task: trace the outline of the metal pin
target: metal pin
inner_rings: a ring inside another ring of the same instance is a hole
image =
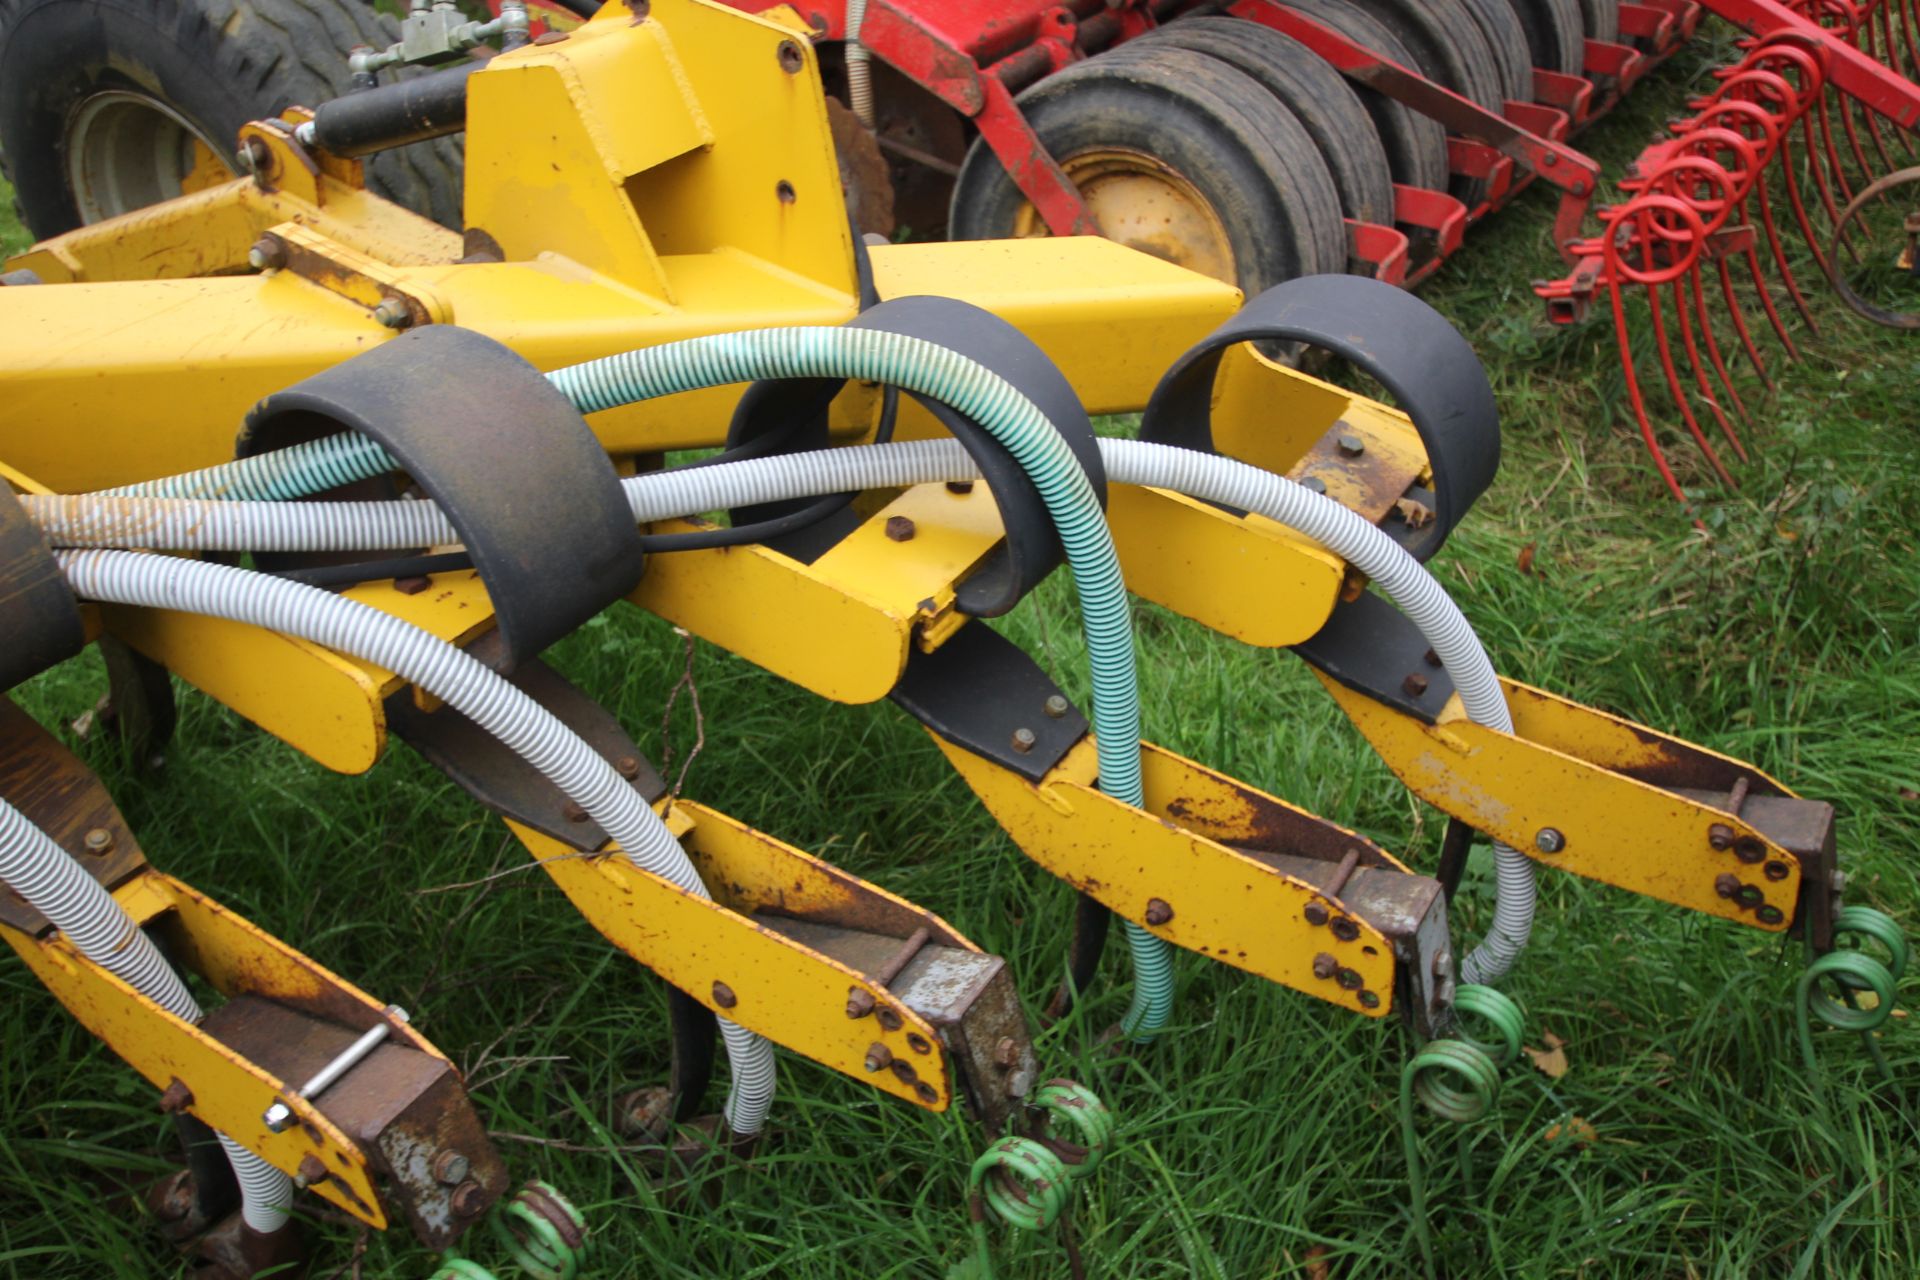
[[[392,1029],[391,1021],[384,1021],[367,1031],[311,1077],[292,1095],[296,1098],[310,1101],[330,1087],[367,1056],[388,1037]],[[293,1122],[293,1110],[284,1102],[277,1101],[263,1113],[263,1119],[268,1129],[275,1133],[284,1132]],[[403,1023],[410,1021],[406,1011],[397,1006],[388,1006],[384,1011],[386,1018]]]

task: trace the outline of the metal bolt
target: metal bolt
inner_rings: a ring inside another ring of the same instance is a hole
[[[1445,978],[1452,973],[1453,965],[1450,952],[1442,951],[1434,955],[1431,966],[1431,971],[1436,978]]]
[[[1711,848],[1721,851],[1729,849],[1733,845],[1734,834],[1731,828],[1725,824],[1715,823],[1709,827],[1708,836],[1708,842]]]
[[[1544,167],[1551,168],[1557,166],[1559,159],[1557,153],[1549,152],[1544,158]]]
[[[916,528],[914,521],[910,517],[896,515],[888,518],[884,526],[885,536],[890,540],[897,542],[909,541],[915,536]]]
[[[299,1189],[305,1189],[318,1183],[326,1181],[331,1175],[322,1161],[312,1153],[304,1155],[292,1179],[294,1186]]]
[[[948,492],[957,495],[963,495],[971,493],[974,487],[974,482],[970,480],[947,481],[945,486]]]
[[[1002,1069],[1010,1069],[1018,1062],[1019,1046],[1012,1037],[1002,1037],[996,1044],[994,1052],[994,1063]]]
[[[455,1188],[450,1197],[450,1206],[456,1215],[466,1218],[478,1216],[486,1207],[487,1195],[484,1187],[478,1181],[468,1181]]]
[[[1312,961],[1312,972],[1316,978],[1325,979],[1332,977],[1337,971],[1339,966],[1335,957],[1328,953],[1320,953],[1315,955]]]
[[[1070,704],[1066,698],[1058,693],[1048,697],[1044,704],[1044,711],[1049,717],[1058,719],[1064,717],[1070,709]]]
[[[287,254],[283,243],[275,237],[263,236],[250,247],[248,254],[248,262],[251,268],[256,271],[277,270],[285,267],[287,262]]]
[[[851,1019],[862,1018],[873,1012],[876,1003],[872,994],[863,988],[851,988],[849,993],[845,1009],[846,1015]]]
[[[1330,912],[1326,905],[1317,901],[1311,901],[1303,908],[1303,916],[1310,925],[1319,926],[1326,924],[1330,916]]]
[[[1829,881],[1832,892],[1836,894],[1844,893],[1848,883],[1848,876],[1844,871],[1836,870],[1831,874]]]
[[[272,158],[271,153],[265,142],[257,138],[248,138],[240,148],[236,156],[236,162],[244,172],[257,174],[270,168]]]
[[[892,1061],[891,1050],[884,1044],[876,1042],[869,1046],[864,1061],[864,1069],[870,1073],[876,1073],[886,1068]]]
[[[776,183],[776,197],[782,204],[792,204],[797,200],[797,194],[795,188],[789,181],[782,179]]]
[[[1173,910],[1169,904],[1160,898],[1150,898],[1145,910],[1144,919],[1146,924],[1153,926],[1160,926],[1165,924],[1173,918],[1174,914]]]
[[[1301,486],[1311,492],[1316,494],[1325,495],[1327,488],[1325,482],[1317,476],[1308,476],[1300,482]]]
[[[1425,675],[1418,673],[1411,673],[1404,678],[1402,687],[1404,692],[1409,696],[1417,698],[1422,696],[1428,691],[1429,681]]]
[[[451,1149],[441,1151],[432,1162],[431,1173],[435,1180],[444,1185],[455,1186],[466,1181],[471,1169],[470,1160],[462,1153]]]
[[[1356,434],[1342,432],[1337,439],[1338,450],[1344,455],[1350,457],[1359,457],[1365,452],[1365,441]]]
[[[804,65],[804,56],[797,43],[792,40],[784,40],[777,46],[777,57],[780,67],[789,74],[797,74]]]
[[[105,828],[98,827],[88,830],[84,838],[84,847],[88,853],[97,856],[103,856],[112,851],[114,843],[112,832]]]
[[[283,1132],[290,1125],[292,1118],[291,1108],[283,1102],[275,1101],[263,1114],[263,1120],[269,1130],[276,1133]]]
[[[909,1047],[916,1053],[924,1055],[932,1053],[932,1044],[926,1038],[916,1033],[909,1033],[907,1037]]]
[[[1714,883],[1716,892],[1721,898],[1730,899],[1737,893],[1740,887],[1740,883],[1737,877],[1730,873],[1720,873],[1716,878]]]
[[[1012,749],[1024,755],[1032,750],[1036,742],[1036,736],[1031,729],[1025,727],[1015,728],[1011,738]]]
[[[569,823],[584,823],[588,818],[587,812],[577,801],[567,800],[563,807],[563,815]]]
[[[1790,869],[1786,863],[1779,861],[1768,861],[1764,868],[1764,874],[1768,879],[1776,881],[1785,879],[1790,873]]]
[[[193,1104],[193,1095],[186,1085],[177,1078],[173,1078],[159,1100],[159,1109],[166,1114],[177,1114],[184,1111]]]
[[[1360,934],[1359,925],[1352,918],[1343,916],[1333,919],[1331,926],[1331,932],[1338,939],[1342,941],[1352,941],[1358,938]]]
[[[1547,827],[1542,829],[1536,834],[1535,841],[1536,848],[1541,852],[1550,855],[1556,854],[1564,850],[1566,843],[1564,835],[1556,829]]]
[[[640,762],[638,758],[633,756],[622,756],[615,761],[616,771],[625,779],[631,781],[638,777],[640,770]]]
[[[1427,665],[1431,667],[1438,668],[1442,666],[1442,661],[1434,649],[1430,648],[1424,653],[1424,660]]]
[[[714,1003],[725,1009],[731,1009],[737,1005],[737,997],[732,988],[720,980],[713,981],[711,992]]]
[[[413,322],[412,313],[403,300],[393,297],[389,297],[382,300],[374,310],[373,315],[377,322],[389,329],[400,330],[409,327]]]
[[[390,1035],[394,1023],[406,1024],[410,1019],[405,1009],[390,1005],[383,1010],[384,1019],[366,1031],[309,1078],[292,1096],[310,1101],[318,1097],[373,1052]],[[285,1101],[275,1101],[263,1114],[263,1120],[269,1130],[276,1133],[285,1131],[293,1121],[293,1113]]]

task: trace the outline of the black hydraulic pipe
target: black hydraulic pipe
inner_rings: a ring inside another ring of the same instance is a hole
[[[463,131],[465,124],[468,76],[486,64],[478,60],[351,94],[322,104],[315,112],[313,140],[322,149],[339,156],[359,156]]]

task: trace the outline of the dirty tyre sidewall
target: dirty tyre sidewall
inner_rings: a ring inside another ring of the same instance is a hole
[[[1256,83],[1229,67],[1185,50],[1162,48],[1147,58],[1101,56],[1078,64],[1028,90],[1019,101],[1042,144],[1058,161],[1091,151],[1123,148],[1154,156],[1181,174],[1215,208],[1234,254],[1236,282],[1248,295],[1295,276],[1343,269],[1344,253],[1328,259],[1324,246],[1345,241],[1332,182],[1315,152],[1306,156],[1321,168],[1310,200],[1288,199],[1290,173],[1252,118],[1234,100],[1274,103]],[[949,226],[953,239],[992,239],[1010,236],[1027,201],[988,146],[976,139],[956,181]],[[1332,227],[1312,225],[1327,216],[1320,203],[1331,206]]]
[[[107,89],[127,89],[165,103],[192,125],[232,168],[238,129],[249,120],[276,115],[290,105],[315,105],[347,90],[346,51],[356,43],[387,44],[398,28],[357,0],[0,0],[0,146],[7,154],[21,210],[32,233],[43,238],[75,228],[82,219],[69,183],[64,145],[68,114],[86,97]],[[440,139],[377,157],[369,166],[370,187],[420,212],[457,226],[460,176],[459,146]]]

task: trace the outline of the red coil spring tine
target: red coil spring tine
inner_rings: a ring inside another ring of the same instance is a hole
[[[1874,13],[1879,49],[1876,55],[1880,61],[1892,68],[1905,72],[1900,63],[1901,50],[1895,34],[1896,21],[1904,24],[1907,0],[1897,0],[1897,3],[1886,3],[1876,6]],[[1893,133],[1910,161],[1915,155],[1913,139],[1909,131],[1894,128]],[[1868,111],[1870,129],[1877,125],[1874,112]]]
[[[1916,33],[1920,28],[1920,0],[1901,0],[1901,23],[1902,39],[1907,55],[1907,68],[1910,73],[1920,72],[1920,37]]]
[[[1656,193],[1637,198],[1628,208],[1636,220],[1636,236],[1642,255],[1641,281],[1646,287],[1655,343],[1668,390],[1688,430],[1723,483],[1730,488],[1738,487],[1698,422],[1678,373],[1665,320],[1665,305],[1659,287],[1679,279],[1704,248],[1705,228],[1698,214],[1684,201]],[[1662,245],[1678,250],[1679,258],[1672,264],[1656,265]],[[1684,305],[1678,309],[1684,328],[1686,316]]]
[[[1666,196],[1641,195],[1620,208],[1607,211],[1601,246],[1618,351],[1628,396],[1640,434],[1671,494],[1688,512],[1697,528],[1706,529],[1678,482],[1655,433],[1647,409],[1631,345],[1623,295],[1623,284],[1632,283],[1644,286],[1655,313],[1659,314],[1657,286],[1673,278],[1674,272],[1653,267],[1652,209],[1664,205],[1672,215],[1701,228],[1698,216],[1682,202]],[[1631,250],[1638,248],[1649,261],[1644,268],[1633,264]]]
[[[1808,327],[1817,335],[1818,327],[1786,258],[1772,212],[1769,194],[1765,184],[1758,184],[1754,191],[1769,249],[1783,284]],[[1781,323],[1764,284],[1757,253],[1750,248],[1747,256],[1774,329],[1794,360],[1800,359],[1797,349]],[[1825,264],[1825,253],[1817,248],[1818,240],[1800,203],[1795,183],[1789,177],[1788,190],[1794,213],[1818,263]],[[1784,145],[1780,153],[1790,161],[1791,153]]]
[[[1758,165],[1758,150],[1745,136],[1724,127],[1688,128],[1674,157],[1649,176],[1648,189],[1680,199],[1702,216],[1701,246],[1704,252],[1706,239],[1724,227],[1735,205],[1737,190],[1750,180]],[[1690,268],[1676,280],[1675,312],[1695,385],[1723,433],[1743,461],[1747,460],[1747,453],[1707,377],[1694,331],[1696,316],[1723,384],[1732,392],[1705,309],[1696,253]],[[1737,166],[1733,173],[1718,159],[1722,154],[1732,156]]]
[[[1770,392],[1778,389],[1756,346],[1734,288],[1731,269],[1725,256],[1716,259],[1717,273],[1720,279],[1722,295],[1738,335],[1748,357],[1756,372]]]
[[[1700,267],[1697,261],[1684,279],[1683,293],[1691,292],[1695,319],[1699,327],[1700,334],[1719,385],[1741,421],[1751,427],[1752,419],[1732,380],[1710,319]],[[1747,462],[1749,458],[1740,437],[1723,415],[1716,414],[1727,438],[1742,461]]]

